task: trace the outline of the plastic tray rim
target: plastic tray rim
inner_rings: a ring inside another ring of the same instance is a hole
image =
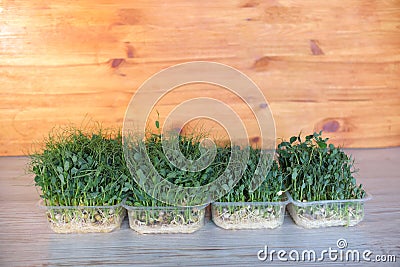
[[[194,209],[196,208],[200,210],[204,209],[211,203],[201,204],[203,205],[185,206],[130,206],[125,204],[125,202],[124,200],[121,204],[122,207],[129,211],[151,210],[171,210],[171,211],[175,210],[179,210]]]
[[[57,210],[62,209],[69,209],[73,210],[80,209],[93,209],[97,208],[106,209],[110,209],[115,208],[122,207],[122,203],[120,203],[113,205],[95,206],[47,206],[43,204],[45,200],[41,199],[37,202],[36,206],[40,208],[40,209],[49,210],[53,209]]]
[[[366,196],[365,194],[364,198],[356,199],[333,200],[328,200],[314,201],[304,202],[297,200],[293,199],[293,198],[289,192],[285,192],[287,193],[289,203],[294,204],[294,205],[303,207],[321,204],[326,204],[345,203],[355,203],[359,202],[363,203],[372,199],[373,198],[371,194],[366,191],[365,190]]]
[[[254,206],[268,206],[266,205],[281,206],[286,205],[291,202],[289,201],[288,197],[285,201],[269,202],[212,202],[211,205],[216,206],[249,206],[247,205]]]

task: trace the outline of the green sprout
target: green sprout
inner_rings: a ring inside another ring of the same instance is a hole
[[[271,165],[270,169],[263,181],[255,191],[251,190],[251,183],[256,172],[257,167],[260,157],[261,149],[249,147],[250,151],[250,155],[247,163],[247,167],[242,177],[236,185],[224,196],[218,201],[223,202],[278,202],[285,198],[285,187],[284,187],[286,178],[279,168],[277,162],[274,160]],[[267,164],[266,162],[261,164]]]
[[[283,223],[286,196],[284,186],[286,178],[278,166],[277,161],[273,160],[269,171],[261,184],[256,190],[252,190],[252,181],[257,172],[257,166],[260,159],[261,149],[254,148],[250,147],[250,156],[247,163],[247,167],[245,173],[236,185],[223,197],[219,200],[220,202],[212,205],[212,211],[213,221],[219,226],[226,229],[246,229],[269,228],[275,228],[279,226]],[[262,162],[262,164],[267,165],[267,162]]]
[[[88,206],[114,206],[122,201],[126,196],[130,188],[129,175],[122,152],[122,137],[119,131],[113,130],[107,130],[99,127],[91,132],[71,126],[53,130],[44,141],[43,149],[30,155],[29,171],[35,175],[35,184],[41,191],[41,197],[48,208],[48,217],[50,222],[61,225],[77,223],[77,225],[87,223],[100,224],[119,223],[123,212],[122,207],[102,208],[92,208]],[[59,232],[68,231],[59,228]],[[81,229],[74,229],[81,232]],[[72,209],[69,207],[77,207]]]
[[[300,135],[291,137],[289,142],[284,141],[279,144],[277,150],[279,163],[282,170],[288,177],[286,181],[286,187],[290,188],[290,192],[294,199],[302,201],[338,200],[351,199],[359,199],[365,197],[365,192],[362,188],[362,185],[357,186],[356,181],[353,175],[356,171],[354,167],[354,159],[343,152],[341,148],[335,146],[327,143],[328,138],[322,138],[321,132],[308,135],[302,142]]]
[[[349,156],[340,148],[328,143],[328,138],[322,138],[322,132],[316,133],[306,136],[303,141],[300,135],[291,137],[289,141],[284,141],[279,144],[277,151],[279,163],[283,173],[287,176],[286,185],[295,202],[289,205],[288,209],[293,218],[296,222],[304,227],[309,228],[322,227],[320,226],[354,225],[361,221],[364,215],[363,203],[355,201],[365,198],[366,194],[361,184],[357,185],[356,180],[353,175],[356,171],[353,158]]]

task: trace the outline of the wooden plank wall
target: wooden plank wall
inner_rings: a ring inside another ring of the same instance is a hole
[[[259,85],[266,97],[275,119],[278,137],[288,137],[298,133],[324,129],[334,142],[349,147],[383,147],[400,145],[400,0],[303,1],[283,0],[237,0],[191,1],[115,0],[80,1],[54,0],[0,0],[0,155],[20,155],[28,152],[32,142],[41,138],[55,125],[81,122],[88,117],[108,125],[121,125],[126,107],[137,88],[154,73],[173,64],[196,60],[214,61],[230,65],[245,73]],[[160,110],[165,112],[184,99],[200,95],[225,97],[223,92],[200,88],[196,90],[176,90],[170,100],[160,103]],[[238,105],[237,100],[227,97],[228,104]]]

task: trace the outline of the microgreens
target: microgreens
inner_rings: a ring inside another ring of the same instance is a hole
[[[128,165],[139,184],[132,182],[129,196],[126,201],[126,204],[132,206],[154,206],[161,207],[167,204],[157,200],[152,197],[152,192],[145,192],[139,185],[143,182],[145,184],[148,178],[143,175],[148,165],[146,157],[148,157],[156,173],[151,172],[150,176],[159,176],[172,184],[182,188],[189,187],[198,187],[206,185],[212,182],[222,174],[228,165],[232,151],[228,145],[221,145],[217,146],[215,156],[211,163],[206,168],[195,171],[181,168],[173,164],[164,152],[164,148],[169,146],[173,143],[179,144],[179,149],[185,159],[194,161],[204,157],[202,141],[209,136],[206,131],[200,127],[191,130],[193,131],[184,135],[180,134],[163,134],[161,133],[159,120],[155,120],[156,131],[148,130],[143,140],[134,136],[127,136],[124,143],[129,152],[128,155],[129,160]],[[183,194],[182,192],[182,196],[177,195],[168,197],[183,198],[187,204],[197,202],[193,199],[186,199],[191,197]],[[178,165],[184,163],[178,161]],[[168,192],[161,193],[168,195]],[[157,188],[152,189],[157,191]],[[177,194],[180,194],[178,190]]]
[[[219,200],[222,202],[274,202],[281,201],[284,197],[284,190],[285,177],[278,167],[276,160],[272,162],[270,169],[261,185],[254,191],[251,190],[251,182],[256,172],[257,167],[260,157],[261,149],[250,147],[250,154],[245,173],[239,181],[231,191]],[[267,164],[266,162],[261,164]]]
[[[364,198],[365,192],[361,185],[357,186],[353,173],[355,172],[354,161],[351,156],[346,155],[341,148],[335,146],[327,143],[328,138],[321,138],[322,132],[306,136],[304,141],[300,135],[291,137],[289,142],[284,141],[279,144],[277,150],[279,163],[282,170],[288,177],[286,181],[286,186],[295,200],[306,201],[334,200],[353,199]]]
[[[52,131],[46,139],[43,150],[30,155],[30,170],[35,176],[35,183],[41,190],[41,196],[44,200],[46,205],[51,206],[92,206],[113,205],[121,202],[129,188],[129,173],[126,167],[123,155],[122,146],[122,138],[120,132],[113,130],[107,130],[100,128],[93,130],[93,133],[88,133],[83,130],[72,126],[65,128],[59,128]]]
[[[144,141],[147,151],[148,156],[157,173],[174,185],[185,187],[197,187],[206,185],[214,180],[223,173],[228,164],[231,151],[229,147],[217,147],[217,150],[215,158],[209,166],[202,170],[197,171],[183,170],[171,163],[163,151],[161,135],[157,134],[152,134]],[[201,135],[194,134],[183,136],[181,135],[177,136],[180,150],[186,159],[195,160],[201,156]],[[127,200],[127,204],[137,206],[164,206],[165,204],[155,200],[151,197],[135,184],[132,184],[131,192]],[[146,163],[142,163],[145,159],[141,157],[137,157],[131,162],[135,165],[134,168],[137,171],[144,167]],[[172,140],[164,140],[164,142],[168,142]]]

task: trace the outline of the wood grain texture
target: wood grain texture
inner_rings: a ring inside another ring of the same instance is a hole
[[[0,155],[19,155],[28,153],[31,143],[42,138],[53,126],[71,122],[79,124],[87,117],[112,125],[121,126],[126,108],[130,99],[140,85],[153,74],[173,64],[197,60],[215,61],[233,66],[248,75],[262,90],[274,115],[278,137],[287,138],[300,132],[308,133],[314,130],[325,130],[335,143],[348,147],[383,147],[400,145],[400,4],[398,0],[372,1],[350,0],[345,5],[340,1],[299,1],[284,0],[268,1],[248,0],[187,1],[175,0],[166,2],[141,0],[137,1],[119,0],[80,1],[2,0],[0,7]],[[158,109],[166,112],[185,99],[200,95],[205,95],[225,99],[228,105],[242,105],[221,91],[211,91],[206,88],[174,92],[172,100],[160,103]],[[252,118],[244,115],[246,124],[252,125]]]
[[[394,255],[398,258],[396,263],[386,263],[381,266],[398,266],[400,254],[400,233],[397,229],[400,222],[399,196],[400,178],[398,167],[400,163],[400,148],[391,148],[387,149],[354,149],[345,151],[355,156],[357,166],[360,170],[357,179],[373,196],[372,200],[365,204],[365,219],[355,227],[338,227],[319,229],[304,229],[295,225],[289,216],[285,216],[284,224],[279,228],[272,230],[243,230],[233,231],[220,229],[209,220],[199,231],[192,234],[140,235],[129,229],[128,222],[124,221],[122,229],[107,234],[55,234],[50,230],[43,211],[36,206],[39,197],[33,185],[33,177],[24,172],[27,157],[0,157],[0,266],[7,266],[143,266],[277,266],[293,266],[295,262],[280,262],[276,259],[272,262],[261,262],[257,260],[257,252],[267,244],[270,249],[299,250],[313,249],[319,252],[330,247],[335,250],[337,240],[342,237],[348,241],[348,249],[363,251],[367,249],[372,251],[374,255]],[[328,265],[343,266],[344,262],[326,260],[320,263],[312,262],[312,266]],[[346,262],[346,266],[377,266],[377,263],[357,262]],[[300,266],[310,266],[310,262],[299,262]]]

